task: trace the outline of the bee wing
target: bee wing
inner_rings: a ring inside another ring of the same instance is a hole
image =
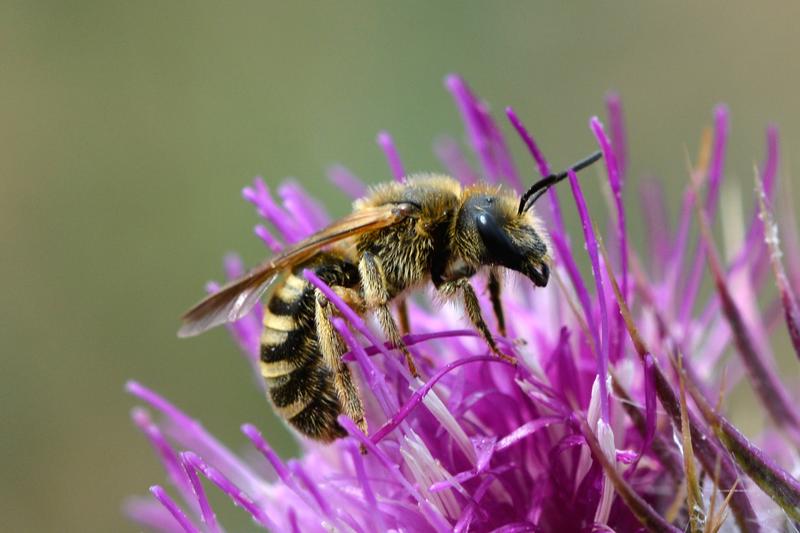
[[[198,303],[183,316],[183,324],[178,333],[178,337],[187,337],[199,334],[213,327],[240,319],[247,314],[266,291],[279,273],[316,255],[322,247],[357,235],[391,226],[399,222],[411,214],[415,209],[414,204],[401,203],[360,209],[334,222],[325,228],[296,244],[276,257],[262,264],[240,278],[230,282]]]

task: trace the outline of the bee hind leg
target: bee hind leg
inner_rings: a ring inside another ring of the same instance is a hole
[[[342,359],[346,349],[343,340],[330,321],[335,309],[321,291],[316,290],[315,320],[320,350],[325,364],[333,374],[334,389],[342,407],[344,414],[350,418],[364,434],[367,434],[367,425],[362,401],[359,393],[352,380],[350,370]],[[355,290],[338,287],[332,287],[350,304]]]
[[[408,348],[403,341],[398,327],[389,308],[389,296],[380,260],[371,253],[367,252],[362,255],[358,266],[362,284],[362,288],[366,307],[375,311],[379,323],[389,341],[404,354],[409,370],[413,377],[420,377]]]

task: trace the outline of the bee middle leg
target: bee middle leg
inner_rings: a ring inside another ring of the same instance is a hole
[[[334,313],[334,308],[322,292],[317,289],[316,294],[315,317],[319,346],[325,364],[333,374],[334,382],[334,388],[345,415],[351,419],[363,433],[367,434],[367,425],[362,401],[359,393],[352,380],[350,370],[342,359],[342,355],[347,351],[343,341],[330,320]],[[353,304],[357,293],[351,289],[333,287],[349,304]],[[360,307],[357,303],[355,307]]]
[[[497,321],[499,334],[504,337],[506,336],[506,328],[504,314],[500,297],[501,291],[501,286],[498,273],[495,269],[491,269],[489,274],[488,285],[492,306]]]
[[[510,362],[516,364],[516,360],[501,352],[497,346],[496,342],[487,325],[482,315],[477,295],[469,282],[468,278],[459,278],[454,280],[446,281],[437,287],[440,292],[446,296],[452,296],[461,293],[465,310],[470,320],[479,331],[493,353],[500,358]]]
[[[364,296],[365,304],[368,309],[374,309],[378,320],[386,336],[391,343],[404,354],[409,370],[413,377],[419,377],[419,373],[408,349],[402,339],[400,332],[389,308],[389,296],[380,260],[371,253],[367,252],[362,255],[358,265]]]

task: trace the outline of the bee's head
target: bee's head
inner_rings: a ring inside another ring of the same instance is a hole
[[[473,268],[484,265],[498,265],[522,273],[540,287],[544,287],[550,277],[550,259],[546,237],[538,221],[531,211],[531,207],[550,187],[567,178],[570,172],[577,172],[587,167],[602,157],[601,152],[595,152],[566,171],[544,177],[535,183],[520,197],[498,189],[491,190],[481,186],[467,190],[456,222],[455,241],[452,245],[459,257]]]
[[[489,192],[479,192],[468,196],[461,209],[458,222],[459,234],[464,235],[461,245],[462,257],[476,265],[497,265],[519,272],[529,278],[536,285],[542,287],[547,285],[550,271],[548,263],[550,262],[546,237],[537,219],[529,210],[518,213],[518,200],[511,194],[493,194]]]
[[[531,279],[536,286],[544,286],[548,283],[550,258],[545,234],[530,208],[549,187],[567,178],[569,172],[578,172],[600,159],[603,154],[596,152],[565,171],[547,176],[536,182],[520,197],[500,190],[474,189],[468,191],[458,217],[456,235],[460,237],[455,244],[462,259],[473,266],[488,265],[498,265],[521,273]]]

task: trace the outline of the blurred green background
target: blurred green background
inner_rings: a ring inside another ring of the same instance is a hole
[[[135,531],[119,512],[123,498],[165,478],[149,446],[128,421],[133,400],[122,391],[125,380],[135,378],[165,394],[237,450],[245,446],[238,425],[249,420],[266,431],[286,456],[294,447],[253,384],[247,365],[221,329],[187,342],[174,337],[180,313],[201,295],[204,281],[219,277],[223,252],[237,249],[251,265],[265,254],[251,230],[257,217],[240,198],[239,189],[260,173],[271,185],[290,175],[324,198],[334,216],[347,211],[347,201],[323,178],[326,166],[341,161],[370,183],[390,178],[374,139],[381,128],[392,132],[408,170],[439,169],[430,145],[440,132],[462,137],[461,123],[441,79],[449,72],[461,73],[497,113],[513,104],[556,167],[571,162],[594,146],[586,124],[589,116],[603,113],[605,91],[616,88],[624,99],[631,142],[631,173],[669,176],[674,198],[685,183],[684,146],[693,150],[716,102],[726,101],[734,114],[728,176],[750,191],[753,162],[762,158],[764,125],[771,120],[781,125],[783,152],[790,162],[800,146],[800,100],[797,96],[800,5],[795,2],[678,2],[644,5],[640,2],[381,2],[11,2],[0,2],[0,272],[3,280],[1,397],[0,514],[6,531]]]

